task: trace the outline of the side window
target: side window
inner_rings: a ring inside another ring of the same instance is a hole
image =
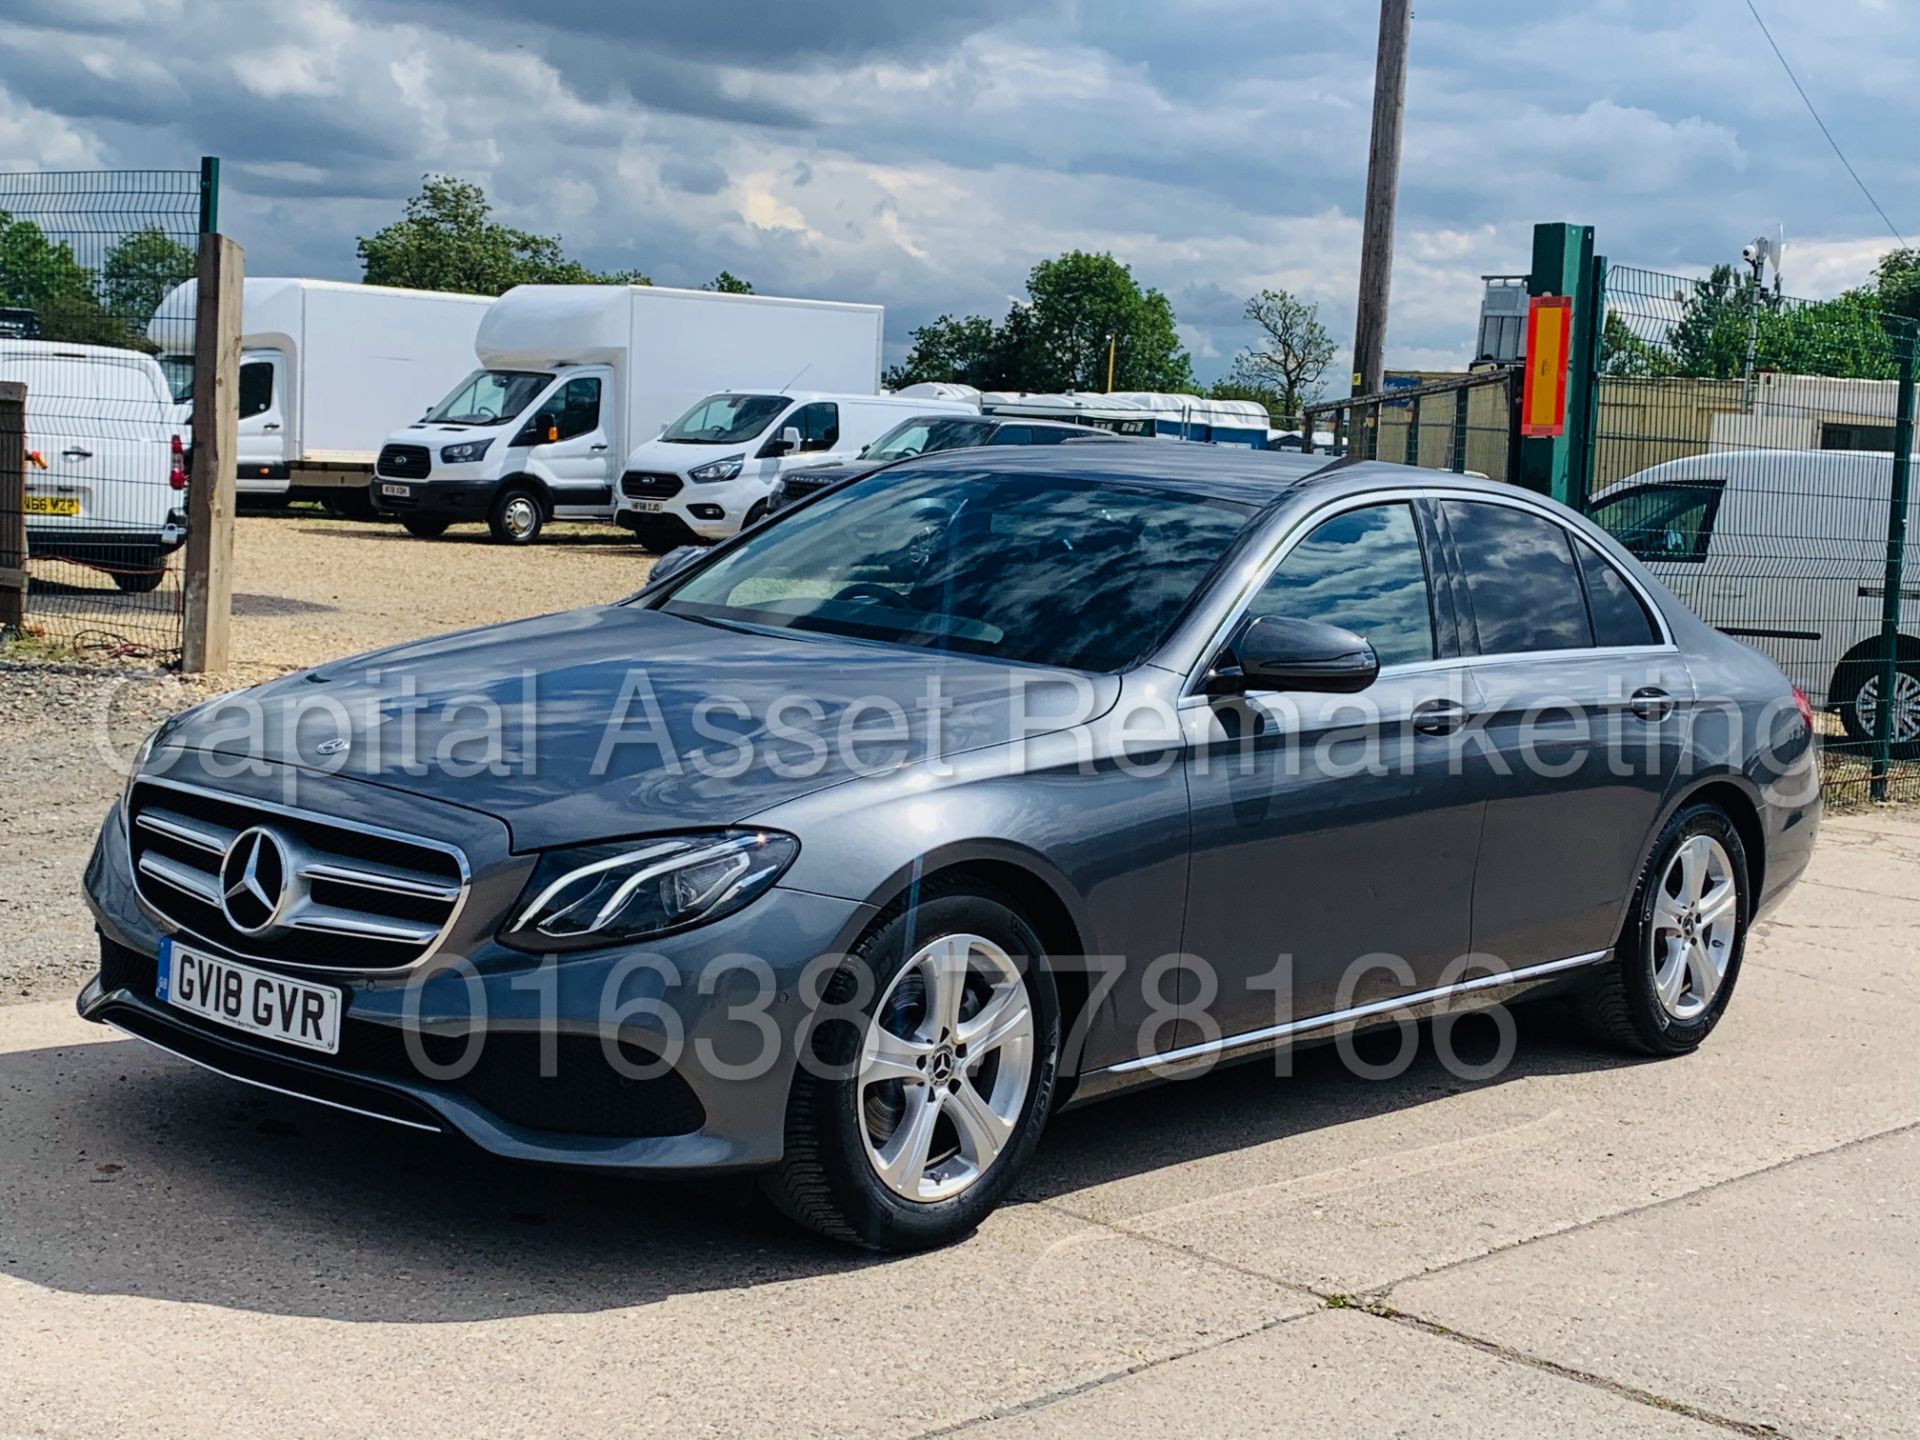
[[[601,396],[601,379],[597,377],[576,377],[568,381],[548,402],[555,416],[559,439],[563,440],[591,432],[598,427]]]
[[[1004,425],[995,430],[989,442],[993,445],[1016,445],[1023,446],[1033,443],[1034,432],[1030,427],[1015,425]]]
[[[1406,503],[1391,503],[1347,512],[1320,523],[1289,553],[1250,605],[1249,615],[1310,619],[1337,625],[1360,634],[1372,644],[1382,666],[1432,660],[1436,654],[1426,566],[1411,509]]]
[[[801,407],[780,427],[792,426],[801,430],[801,453],[830,450],[837,444],[839,437],[839,417],[837,404],[830,402],[814,402]]]
[[[1615,566],[1584,540],[1576,540],[1575,546],[1586,588],[1587,598],[1596,644],[1602,647],[1616,647],[1658,644],[1660,632],[1637,593]]]
[[[1719,479],[1691,479],[1631,486],[1602,495],[1588,509],[1589,518],[1613,535],[1629,553],[1644,562],[1704,562],[1726,482]]]
[[[1568,534],[1559,525],[1529,512],[1499,504],[1449,500],[1440,502],[1458,559],[1481,655],[1490,655],[1586,648],[1594,641]]]
[[[268,412],[273,406],[274,364],[270,361],[252,361],[241,365],[238,383],[239,417],[243,419]]]
[[[1026,443],[1043,445],[1058,444],[1066,438],[1070,432],[1064,429],[1048,426],[1041,426],[1030,429]]]

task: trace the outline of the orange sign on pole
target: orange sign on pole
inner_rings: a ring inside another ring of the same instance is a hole
[[[1529,437],[1557,437],[1566,434],[1568,376],[1572,299],[1566,296],[1536,296],[1530,300],[1527,329],[1527,351],[1522,402],[1522,435]]]

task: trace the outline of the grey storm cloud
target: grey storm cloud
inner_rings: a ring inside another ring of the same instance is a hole
[[[697,283],[725,267],[764,291],[883,301],[895,356],[913,326],[942,313],[1002,313],[1035,262],[1069,247],[1111,250],[1173,299],[1204,378],[1247,342],[1245,296],[1280,286],[1317,301],[1336,338],[1350,330],[1372,67],[1373,6],[1332,0],[964,0],[923,7],[890,0],[549,0],[536,8],[503,0],[7,0],[0,4],[0,169],[69,164],[190,167],[202,153],[226,159],[223,215],[258,272],[356,276],[354,240],[393,218],[425,172],[480,181],[507,222],[552,235],[594,265],[639,267],[665,283]],[[1469,352],[1480,273],[1524,268],[1534,221],[1588,221],[1615,262],[1694,273],[1779,224],[1787,230],[1789,288],[1825,294],[1859,281],[1890,238],[1826,147],[1740,4],[1676,5],[1669,0],[1421,0],[1415,20],[1389,362],[1458,364]],[[1920,12],[1899,0],[1824,0],[1816,15],[1785,0],[1757,0],[1848,153],[1901,225],[1920,233],[1910,67],[1920,43]]]

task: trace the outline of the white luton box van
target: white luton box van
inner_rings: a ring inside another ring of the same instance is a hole
[[[241,366],[238,374],[237,493],[243,496],[309,495],[363,505],[378,449],[389,432],[419,416],[444,388],[448,375],[470,365],[474,341],[492,297],[290,278],[258,277],[243,281]],[[149,327],[148,337],[158,346],[178,400],[190,403],[196,291],[191,282],[168,294]]]
[[[967,400],[799,391],[761,393],[732,391],[705,396],[655,438],[638,446],[629,456],[621,480],[616,522],[632,530],[650,551],[661,555],[681,545],[725,538],[769,512],[773,489],[788,470],[853,460],[898,423],[915,417],[980,413],[977,405]]]
[[[142,592],[154,590],[165,576],[166,556],[184,542],[187,522],[185,442],[165,376],[153,357],[126,349],[33,340],[0,339],[0,380],[25,383],[26,527],[30,556],[73,560],[105,571],[123,591]]]
[[[483,521],[503,543],[530,543],[551,518],[613,520],[617,483],[629,452],[714,390],[822,389],[870,394],[878,389],[884,314],[878,306],[680,290],[647,286],[519,286],[492,302],[473,347],[479,365],[421,420],[391,434],[378,459],[372,497],[417,536],[434,537],[456,522]]]

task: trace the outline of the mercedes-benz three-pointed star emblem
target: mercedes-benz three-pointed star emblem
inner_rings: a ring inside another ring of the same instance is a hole
[[[221,910],[230,924],[243,934],[258,935],[271,927],[279,917],[285,902],[290,869],[283,845],[273,832],[263,827],[254,827],[239,834],[226,850],[220,868]]]

